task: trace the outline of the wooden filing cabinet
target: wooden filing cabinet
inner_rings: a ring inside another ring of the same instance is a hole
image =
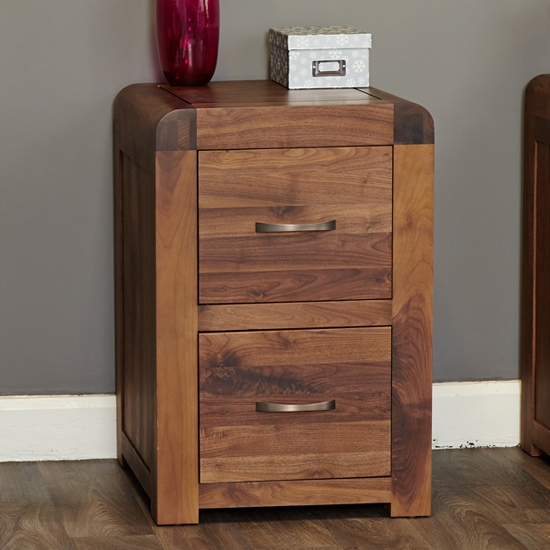
[[[534,457],[543,453],[550,454],[550,256],[550,75],[539,75],[528,84],[525,95],[524,116],[524,166],[523,209],[523,266],[522,289],[522,352],[521,356],[522,392],[521,447]]]
[[[152,84],[132,85],[121,92],[115,102],[115,192],[117,380],[119,461],[130,466],[150,497],[152,515],[159,524],[198,523],[201,508],[360,503],[388,503],[391,516],[428,516],[431,505],[431,385],[433,213],[433,123],[424,108],[375,89],[288,90],[270,81],[213,82],[206,87],[180,88]]]

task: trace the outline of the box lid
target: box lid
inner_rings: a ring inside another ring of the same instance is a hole
[[[372,44],[372,35],[349,26],[329,26],[327,27],[296,27],[274,28],[269,29],[269,39],[272,46],[290,50],[296,50],[346,48],[370,48]]]

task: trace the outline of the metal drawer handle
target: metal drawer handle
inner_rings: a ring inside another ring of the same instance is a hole
[[[335,410],[336,403],[334,399],[328,401],[315,403],[303,404],[282,404],[278,403],[256,402],[256,412],[309,412]]]
[[[290,232],[317,231],[331,231],[336,229],[336,220],[307,224],[275,224],[256,222],[256,233],[267,233]]]

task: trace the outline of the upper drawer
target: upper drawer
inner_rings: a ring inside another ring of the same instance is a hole
[[[391,298],[392,190],[392,147],[384,146],[356,148],[281,149],[199,152],[199,300],[202,304]],[[267,234],[256,224],[270,224]],[[306,225],[294,228],[288,225]]]

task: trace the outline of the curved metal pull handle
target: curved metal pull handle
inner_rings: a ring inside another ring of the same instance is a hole
[[[336,405],[335,399],[327,401],[315,403],[303,404],[282,404],[278,403],[256,402],[256,412],[310,412],[334,410]]]
[[[307,224],[276,224],[256,222],[256,233],[268,233],[291,232],[318,231],[331,231],[336,229],[336,220],[331,220],[323,222]]]

